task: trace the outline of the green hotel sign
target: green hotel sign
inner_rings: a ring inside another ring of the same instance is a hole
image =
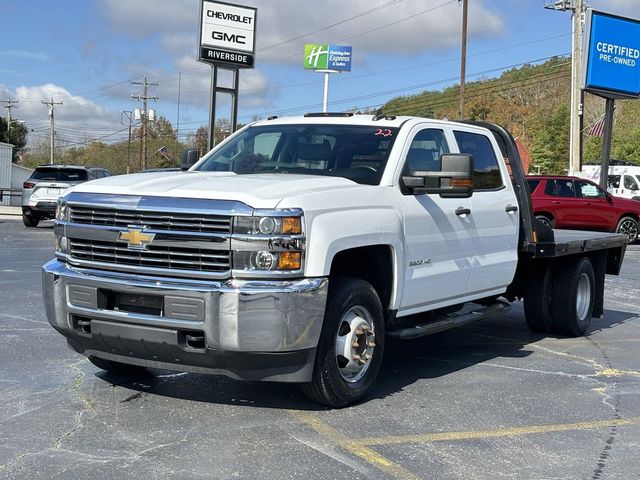
[[[348,46],[325,44],[305,44],[304,57],[304,69],[323,70],[346,71],[351,71],[352,47]]]

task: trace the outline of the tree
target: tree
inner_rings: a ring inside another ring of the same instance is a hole
[[[7,120],[4,118],[0,117],[0,142],[7,143],[14,145],[12,162],[17,162],[22,151],[26,145],[27,141],[28,129],[23,123],[12,121],[10,130],[8,129]]]
[[[175,131],[172,126],[169,120],[162,116],[160,116],[156,121],[148,123],[148,138],[158,138],[166,140],[170,139],[175,140],[176,138]]]
[[[190,146],[198,151],[200,156],[204,155],[207,151],[208,139],[208,128],[203,125],[198,128],[195,133],[190,142]]]

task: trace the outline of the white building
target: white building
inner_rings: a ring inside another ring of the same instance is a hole
[[[21,200],[20,195],[22,187],[22,183],[32,174],[33,170],[12,163],[12,155],[13,145],[4,143],[0,143],[0,205],[5,206],[21,206]]]

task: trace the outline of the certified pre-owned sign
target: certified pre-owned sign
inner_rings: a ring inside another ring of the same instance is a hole
[[[254,63],[255,43],[255,29],[257,12],[256,8],[213,1],[203,0],[200,31],[199,60],[224,66],[241,67],[253,67]]]

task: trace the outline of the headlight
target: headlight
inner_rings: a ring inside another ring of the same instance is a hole
[[[68,206],[66,202],[62,200],[59,200],[57,205],[56,212],[56,220],[59,221],[68,222],[69,220],[69,210]]]
[[[289,252],[276,252],[264,250],[258,251],[235,251],[233,255],[233,266],[235,270],[275,272],[298,271],[302,269],[302,261],[303,257],[301,251]]]
[[[305,242],[303,234],[303,222],[302,211],[298,209],[289,210],[263,210],[256,212],[256,216],[235,217],[233,223],[233,232],[231,240],[232,259],[234,275],[251,275],[260,274],[267,275],[287,274],[292,275],[298,273],[303,269]]]
[[[255,235],[253,234],[272,235],[298,235],[302,234],[302,227],[301,216],[275,217],[265,216],[263,217],[236,217],[234,223],[233,233]]]

